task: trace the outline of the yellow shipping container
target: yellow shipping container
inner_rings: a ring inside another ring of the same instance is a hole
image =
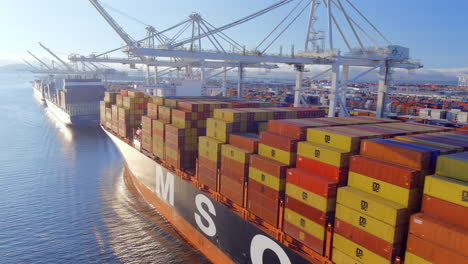
[[[323,212],[329,212],[335,210],[336,200],[335,198],[328,198],[328,199],[324,197],[304,189],[296,185],[290,183],[286,183],[286,195],[299,201],[300,201],[309,206],[317,209]]]
[[[317,223],[287,208],[286,208],[284,212],[284,220],[287,221],[292,224],[298,228],[315,237],[323,241],[325,238],[325,227]]]
[[[339,250],[350,257],[363,263],[374,264],[392,264],[392,262],[377,254],[351,241],[340,235],[335,233],[333,243],[333,247]]]
[[[404,239],[407,235],[407,225],[392,226],[368,215],[357,211],[337,203],[336,208],[336,218],[341,220],[354,226],[360,229],[384,240],[392,244],[398,243],[402,243]]]
[[[382,135],[376,132],[371,132],[357,129],[353,129],[352,127],[347,126],[343,127],[321,128],[308,129],[307,141],[329,146],[351,152],[356,153],[359,151],[360,145],[360,140],[363,139],[382,137]]]
[[[289,152],[279,149],[263,144],[259,144],[258,150],[258,154],[265,157],[269,158],[288,165],[292,165],[295,164],[296,155],[297,154],[293,152]]]
[[[449,177],[468,182],[468,158],[461,157],[464,153],[462,154],[455,154],[440,156],[437,158],[436,174]]]
[[[253,167],[249,167],[249,178],[267,186],[268,187],[278,191],[284,191],[285,187],[285,179],[283,178],[281,179],[259,170]]]
[[[369,193],[350,187],[343,187],[338,189],[337,203],[339,203],[355,210],[364,213],[390,225],[395,226],[407,223],[409,220],[409,213],[407,208],[400,204],[390,201]]]
[[[298,150],[297,154],[301,156],[315,160],[337,167],[347,167],[349,163],[349,158],[351,153],[343,150],[315,143],[309,142],[298,142]]]
[[[420,196],[421,190],[418,188],[408,189],[379,180],[363,175],[350,171],[348,178],[348,186],[370,193],[383,198],[400,204],[411,209],[417,209],[420,203]]]
[[[335,248],[333,248],[332,251],[332,261],[336,264],[362,264],[364,263],[360,262],[345,254],[341,251]]]
[[[426,176],[425,179],[424,190],[424,194],[425,194],[453,203],[466,207],[468,207],[468,182],[466,182],[442,176],[433,175],[431,176]]]
[[[214,118],[222,120],[229,122],[243,122],[247,121],[248,115],[248,113],[244,111],[240,110],[232,109],[215,109],[214,112]]]
[[[424,259],[410,252],[406,251],[405,258],[405,264],[432,264],[431,262]]]
[[[222,155],[226,157],[230,158],[239,162],[245,164],[249,163],[249,159],[252,152],[242,149],[232,145],[226,144],[221,146]]]
[[[221,153],[221,147],[224,143],[218,140],[211,138],[207,136],[200,136],[199,139],[198,149],[199,153],[200,156],[204,156],[212,161],[216,162],[220,161]]]

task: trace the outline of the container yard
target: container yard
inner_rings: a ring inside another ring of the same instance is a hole
[[[463,170],[467,162],[468,136],[451,128],[365,116],[326,118],[324,110],[284,107],[274,108],[268,103],[209,97],[171,98],[151,97],[142,93],[123,91],[119,93],[107,93],[100,107],[107,115],[101,115],[101,124],[117,145],[127,162],[127,177],[154,207],[158,208],[185,238],[213,261],[241,262],[250,260],[231,245],[240,238],[228,235],[246,225],[246,243],[255,243],[254,237],[260,234],[279,246],[275,254],[282,254],[295,263],[423,263],[455,263],[440,261],[448,258],[462,264],[468,261],[463,245],[467,237],[463,211],[467,185]],[[205,222],[199,222],[195,208],[183,208],[190,199],[175,189],[185,190],[197,197],[207,197],[208,211],[199,208]],[[172,188],[163,191],[153,187],[154,175],[135,167],[143,161],[156,167],[156,185],[175,177]],[[124,128],[117,133],[112,128],[112,120],[136,120],[118,123]],[[215,225],[219,233],[214,240],[209,230],[209,225]],[[119,106],[116,97],[133,104],[124,103]],[[216,247],[217,251],[209,251],[207,244]],[[229,227],[224,225],[233,221],[237,223]],[[189,213],[195,209],[195,219]]]

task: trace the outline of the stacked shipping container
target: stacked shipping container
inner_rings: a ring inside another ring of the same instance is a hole
[[[183,170],[194,168],[197,155],[198,159],[197,186],[215,192],[221,200],[242,207],[268,227],[281,229],[286,236],[284,241],[311,249],[323,255],[327,224],[335,225],[333,257],[335,263],[390,263],[397,256],[401,256],[405,246],[409,215],[419,210],[421,198],[422,176],[434,173],[433,165],[438,153],[447,154],[468,149],[468,141],[462,133],[446,133],[446,128],[415,124],[397,123],[392,120],[362,116],[350,118],[306,118],[312,115],[323,116],[323,112],[309,109],[271,108],[255,108],[263,105],[249,102],[201,100],[197,98],[173,99],[153,97],[148,105],[148,116],[142,118],[143,132],[143,148],[168,164]],[[111,104],[105,101],[100,105],[106,114],[100,117],[110,121],[112,130],[113,113]],[[423,258],[418,250],[406,249],[413,258]],[[150,131],[152,145],[149,151],[144,136]],[[452,217],[455,224],[463,218]],[[122,96],[122,105],[126,105],[126,96]],[[438,201],[433,196],[427,203]],[[284,119],[298,117],[307,119]]]
[[[392,263],[396,256],[403,256],[403,252],[410,214],[418,211],[420,207],[422,180],[424,176],[433,173],[435,159],[440,153],[439,149],[405,143],[397,140],[371,139],[361,142],[360,156],[352,156],[351,161],[347,187],[340,188],[338,192],[334,242],[333,241],[334,252],[340,251],[333,260],[338,264],[345,263],[346,257],[365,263]],[[411,133],[415,133],[416,130],[404,125]],[[425,131],[428,127],[423,127],[421,131]]]
[[[468,152],[462,152],[449,155],[439,156],[436,169],[436,175],[427,176],[425,180],[424,192],[422,208],[422,212],[411,216],[406,256],[406,264],[433,263],[468,263],[468,224],[467,220],[468,212]],[[458,136],[460,140],[464,136]],[[464,140],[468,139],[465,135]]]

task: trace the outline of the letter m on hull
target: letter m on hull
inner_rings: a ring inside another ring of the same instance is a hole
[[[156,165],[156,171],[155,169],[156,175],[156,193],[160,199],[164,200],[164,201],[172,206],[174,206],[174,175],[161,167],[162,166]]]

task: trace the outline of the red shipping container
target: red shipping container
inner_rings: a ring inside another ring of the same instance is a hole
[[[357,155],[350,157],[350,171],[363,175],[368,176],[375,179],[383,181],[408,189],[419,188],[420,184],[420,172],[416,170],[409,168],[368,157]]]
[[[286,182],[293,184],[302,188],[310,191],[326,198],[331,197],[336,197],[337,192],[338,182],[322,176],[316,174],[300,168],[294,168],[289,170],[288,168]]]
[[[217,190],[217,175],[216,171],[213,171],[201,164],[200,163],[198,170],[198,181],[203,184],[207,186],[211,189],[213,190]]]
[[[337,167],[318,161],[307,158],[306,157],[298,156],[297,158],[296,167],[301,168],[319,175],[339,182],[341,186],[346,185],[347,181],[348,173],[348,167]]]
[[[283,192],[280,192],[254,180],[249,179],[248,184],[248,194],[250,195],[251,190],[253,192],[259,193],[266,197],[267,199],[271,200],[278,201],[283,194]]]
[[[373,235],[350,224],[339,219],[335,219],[335,223],[334,230],[337,234],[341,235],[371,251],[389,260],[394,260],[394,258],[398,256],[402,256],[403,249],[403,245],[399,244],[392,244],[378,237]]]
[[[278,226],[279,210],[279,199],[272,199],[267,196],[263,193],[250,189],[250,185],[249,188],[248,193],[247,210],[250,212],[259,217],[268,223],[276,227]]]
[[[269,132],[261,132],[260,135],[260,143],[268,145],[278,149],[283,150],[287,152],[297,152],[297,146],[298,140],[294,138],[286,136],[284,136]]]
[[[241,184],[245,181],[247,180],[248,176],[249,165],[247,164],[243,164],[232,159],[223,156],[222,158],[221,167],[221,176],[223,177],[227,177]]]
[[[463,255],[468,256],[468,229],[458,225],[455,225],[443,219],[434,217],[424,213],[420,213],[411,216],[410,225],[410,233],[430,241],[434,243],[458,252]]]
[[[217,170],[220,166],[220,162],[216,162],[209,159],[203,156],[198,156],[199,164],[203,164],[204,167],[209,169],[213,171],[217,171]]]
[[[312,121],[304,119],[305,120],[270,120],[268,123],[268,127],[267,131],[281,135],[291,137],[302,141],[306,140],[307,128],[321,127],[326,125],[322,122],[318,121]]]
[[[444,219],[456,225],[459,225],[465,228],[468,228],[468,207],[466,207],[446,201],[427,195],[423,195],[422,207],[421,211],[428,214],[439,218]]]
[[[395,144],[395,142],[390,142],[385,140],[379,139],[373,139],[369,140],[365,140],[361,141],[361,150],[360,154],[364,156],[371,157],[385,161],[397,164],[419,170],[428,169],[431,167],[432,157],[432,152],[427,150],[422,150],[422,149],[410,146],[410,144]]]
[[[468,256],[463,256],[456,252],[430,242],[430,241],[420,238],[412,234],[408,236],[407,246],[407,250],[415,255],[420,257],[432,263],[443,264],[464,264],[468,263]]]
[[[329,222],[333,222],[334,214],[334,212],[330,212],[326,213],[319,210],[315,208],[309,206],[298,200],[293,198],[286,195],[285,200],[285,208],[291,209],[292,211],[296,212],[313,221],[319,224],[324,226]]]
[[[233,145],[240,148],[244,149],[253,153],[257,153],[258,151],[258,146],[259,140],[258,135],[250,133],[241,133],[239,134],[230,134],[229,142]]]
[[[284,221],[283,226],[283,232],[287,234],[300,242],[316,252],[321,255],[325,254],[324,253],[324,248],[325,242],[305,232],[299,228],[292,224],[287,221]]]
[[[244,190],[244,184],[236,181],[228,177],[226,177],[222,175],[221,178],[220,189],[220,193],[232,201],[236,204],[240,206],[243,206]]]
[[[288,166],[284,164],[268,158],[258,155],[252,155],[250,158],[250,166],[271,175],[275,177],[282,178],[286,177],[286,171],[288,167]]]

